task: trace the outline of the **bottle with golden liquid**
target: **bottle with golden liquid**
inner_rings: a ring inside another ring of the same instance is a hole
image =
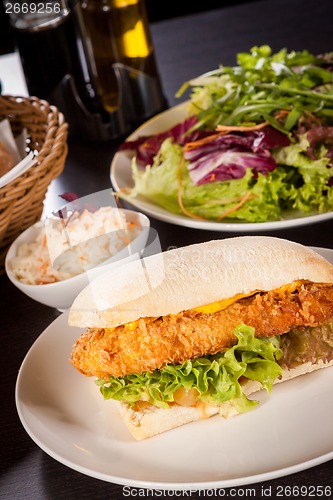
[[[105,109],[100,95],[97,91],[86,30],[83,19],[80,0],[52,0],[36,2],[27,2],[23,0],[6,0],[6,9],[15,38],[16,46],[20,57],[29,94],[46,100],[58,107],[63,114],[69,125],[69,135],[95,141],[102,141],[125,136],[130,130],[130,124],[124,109],[120,108],[111,113]]]
[[[88,39],[88,46],[98,94],[101,96],[104,109],[111,113],[119,109],[124,109],[126,114],[133,125],[141,122],[166,108],[166,102],[161,86],[144,0],[82,0],[81,3],[84,22]]]

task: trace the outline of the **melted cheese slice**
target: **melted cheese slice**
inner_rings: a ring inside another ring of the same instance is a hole
[[[256,294],[262,292],[268,292],[263,290],[255,290],[248,293],[239,293],[232,297],[211,303],[191,309],[193,311],[196,313],[209,314],[213,314],[223,310],[239,300]],[[297,280],[289,284],[284,285],[272,291],[276,294],[283,294],[287,292],[292,293],[301,285],[305,283],[310,283],[306,280]],[[139,319],[134,321],[127,323],[123,325],[127,330],[133,331],[138,327],[139,323]],[[153,320],[157,318],[144,318],[147,319]]]
[[[191,309],[194,311],[198,313],[208,314],[212,314],[216,312],[218,312],[225,309],[230,305],[234,303],[243,298],[245,298],[255,294],[258,291],[254,291],[247,294],[237,294],[233,297],[201,306]]]
[[[227,307],[241,299],[252,296],[260,292],[266,292],[262,290],[255,290],[249,293],[240,293],[230,298],[215,302],[202,306],[191,309],[197,313],[212,314],[218,312],[227,308]],[[308,281],[302,280],[298,280],[283,286],[272,291],[277,294],[282,294],[287,292],[291,293],[295,291],[300,285]]]

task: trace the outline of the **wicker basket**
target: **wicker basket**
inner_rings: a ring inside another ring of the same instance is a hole
[[[31,97],[6,96],[0,96],[0,121],[6,118],[10,121],[14,136],[19,135],[23,128],[27,128],[27,153],[32,150],[36,155],[37,162],[27,171],[0,189],[0,273],[4,272],[4,264],[5,256],[10,245],[21,232],[41,218],[45,196],[50,182],[60,174],[63,170],[67,153],[67,138],[68,126],[63,116],[56,107],[52,106],[46,101]]]

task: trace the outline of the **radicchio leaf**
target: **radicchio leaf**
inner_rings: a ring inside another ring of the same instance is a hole
[[[60,218],[63,222],[66,227],[73,218],[74,214],[78,215],[82,214],[84,210],[86,210],[91,213],[95,213],[101,207],[87,203],[83,204],[77,203],[75,202],[79,199],[77,194],[72,192],[66,192],[59,195],[59,197],[63,199],[68,202],[68,206],[65,206],[53,213],[53,215]]]
[[[316,150],[317,144],[324,144],[328,149],[326,156],[333,160],[333,127],[329,127],[321,125],[322,126],[315,126],[310,129],[307,133],[307,137],[309,144],[307,151],[308,156],[313,160],[317,159]]]
[[[248,167],[252,170],[255,177],[260,173],[265,175],[276,168],[276,163],[269,150],[275,147],[280,147],[289,145],[291,140],[285,135],[269,126],[259,131],[231,133],[217,136],[210,141],[198,145],[198,147],[185,151],[184,156],[186,160],[189,160],[188,168],[190,177],[194,184],[199,185],[210,182],[229,180],[242,178],[245,174]]]
[[[72,192],[66,192],[61,194],[60,193],[59,197],[64,199],[64,200],[68,202],[72,202],[78,199],[78,195],[76,193]]]
[[[197,124],[198,120],[196,116],[191,116],[182,122],[163,132],[158,134],[146,136],[142,136],[133,141],[125,141],[119,148],[120,151],[131,150],[135,152],[136,158],[138,165],[144,166],[153,164],[153,159],[157,154],[164,140],[168,138],[172,138],[174,142],[179,144],[182,146],[189,142],[195,141],[214,133],[216,131],[189,130]]]

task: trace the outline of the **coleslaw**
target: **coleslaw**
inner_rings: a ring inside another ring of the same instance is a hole
[[[124,213],[117,208],[109,207],[102,207],[94,212],[84,209],[81,214],[77,211],[70,214],[64,219],[56,218],[48,218],[38,230],[37,235],[32,242],[23,244],[18,248],[17,255],[11,260],[11,268],[17,279],[26,284],[37,285],[47,284],[65,280],[95,267],[112,257],[135,239],[139,230],[138,225],[128,222]]]

